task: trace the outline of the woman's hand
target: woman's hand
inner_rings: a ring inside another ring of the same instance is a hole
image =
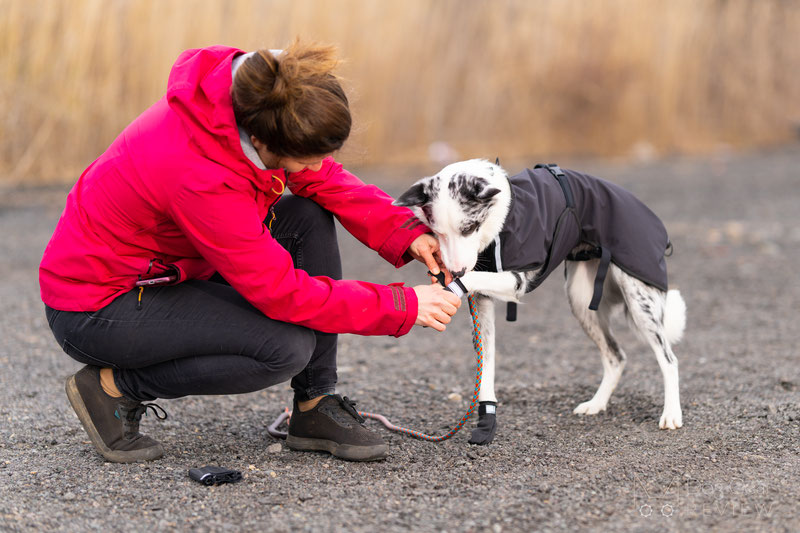
[[[410,255],[427,266],[428,270],[434,275],[438,275],[441,271],[445,273],[445,285],[449,284],[453,279],[451,274],[445,267],[442,261],[438,239],[430,234],[422,234],[415,239],[411,244],[408,249]],[[435,278],[431,281],[436,281]]]
[[[446,328],[446,324],[450,323],[452,317],[460,306],[462,302],[456,295],[437,284],[430,285],[421,285],[413,287],[418,299],[418,315],[414,325],[428,326],[443,332]]]

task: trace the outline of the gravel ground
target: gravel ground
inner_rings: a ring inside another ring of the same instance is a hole
[[[680,362],[684,429],[666,432],[657,428],[662,405],[662,380],[653,354],[622,327],[619,337],[629,356],[628,368],[606,414],[590,417],[572,416],[571,408],[592,396],[602,374],[599,354],[571,317],[557,273],[526,299],[516,323],[499,322],[497,383],[500,427],[495,442],[486,447],[470,446],[467,431],[442,444],[422,442],[379,429],[392,447],[387,461],[371,464],[346,463],[322,454],[291,452],[267,434],[266,427],[290,400],[288,385],[240,396],[186,398],[162,403],[171,416],[164,422],[146,417],[142,430],[164,443],[166,457],[151,464],[119,465],[105,462],[92,448],[63,392],[63,380],[81,366],[60,351],[47,328],[37,286],[37,264],[63,205],[64,189],[0,190],[0,365],[0,531],[46,530],[353,531],[707,530],[800,531],[798,486],[800,482],[800,396],[795,334],[800,285],[790,265],[800,263],[799,147],[766,153],[668,161],[636,166],[567,161],[561,163],[606,177],[632,189],[664,219],[677,250],[669,262],[672,283],[681,289],[689,309],[686,339],[675,349]],[[401,339],[341,337],[339,391],[357,399],[360,408],[386,414],[393,422],[438,434],[457,422],[469,402],[474,370],[467,311],[444,334],[422,329]],[[347,236],[341,236],[346,276],[375,281],[425,282],[421,268],[394,269]],[[244,472],[242,483],[208,488],[188,479],[187,468],[208,464],[226,465]],[[361,176],[397,194],[412,180],[367,172]]]

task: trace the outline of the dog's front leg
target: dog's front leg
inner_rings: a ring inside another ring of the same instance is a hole
[[[479,394],[479,415],[478,424],[469,441],[470,443],[483,445],[488,444],[493,440],[497,430],[496,411],[497,402],[494,389],[495,373],[495,315],[493,298],[503,301],[518,301],[519,297],[524,291],[523,279],[520,274],[509,272],[494,273],[488,272],[469,272],[459,279],[468,292],[476,294],[477,313],[483,339],[483,368],[481,386]]]
[[[524,280],[521,274],[513,272],[502,272],[498,273],[488,272],[477,272],[473,271],[465,274],[460,280],[469,293],[476,292],[496,299],[502,301],[510,301],[517,302],[524,292]]]
[[[493,439],[497,430],[496,409],[497,404],[494,387],[495,367],[495,333],[494,302],[490,297],[480,294],[476,294],[476,309],[482,340],[482,373],[481,384],[478,398],[479,402],[479,415],[477,427],[473,431],[468,443],[483,445],[489,444]]]

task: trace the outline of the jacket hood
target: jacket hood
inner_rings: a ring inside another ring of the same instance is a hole
[[[178,57],[170,72],[166,97],[169,106],[179,117],[200,156],[214,161],[240,175],[262,185],[275,171],[258,169],[243,153],[234,114],[230,91],[232,83],[232,62],[235,57],[244,53],[241,49],[222,46],[213,46],[208,48],[187,50]]]

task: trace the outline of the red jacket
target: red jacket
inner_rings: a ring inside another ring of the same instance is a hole
[[[167,94],[131,123],[98,159],[89,166],[69,193],[64,211],[39,265],[42,301],[53,308],[68,311],[96,311],[132,288],[154,258],[178,268],[181,280],[206,279],[218,271],[237,291],[268,317],[326,332],[400,336],[408,332],[417,318],[417,302],[414,290],[401,284],[385,286],[365,282],[314,277],[294,268],[290,254],[273,239],[263,222],[285,183],[294,194],[311,199],[334,214],[349,232],[398,268],[411,259],[406,252],[411,242],[428,228],[407,223],[414,218],[409,210],[391,205],[392,198],[373,185],[366,185],[328,157],[318,172],[307,170],[286,176],[283,170],[260,170],[243,154],[230,98],[232,59],[243,51],[220,46],[183,52],[171,70]]]

